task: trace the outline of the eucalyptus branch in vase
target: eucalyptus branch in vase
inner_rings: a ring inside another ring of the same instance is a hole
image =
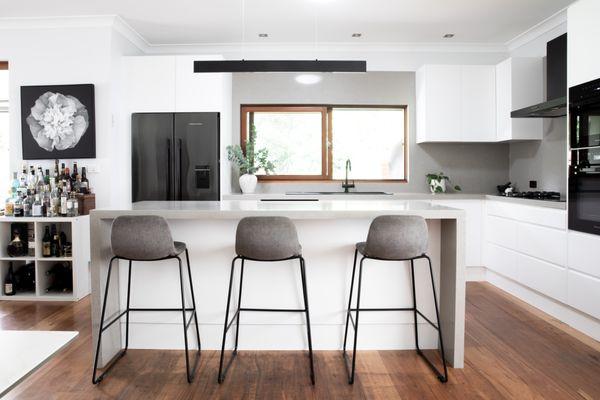
[[[231,146],[227,146],[227,152],[228,160],[237,165],[240,174],[239,181],[243,193],[253,193],[256,187],[257,182],[256,173],[262,170],[266,174],[272,173],[275,169],[275,165],[269,158],[268,150],[264,148],[256,150],[256,129],[254,125],[250,125],[250,135],[245,145],[245,152],[240,145]]]

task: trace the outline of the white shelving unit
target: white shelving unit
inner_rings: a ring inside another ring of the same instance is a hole
[[[35,276],[36,288],[35,292],[17,293],[13,296],[5,296],[0,290],[0,300],[43,301],[77,301],[90,293],[90,253],[89,216],[44,218],[38,217],[0,217],[0,282],[3,286],[10,263],[12,262],[14,270],[28,263],[35,262]],[[7,253],[7,246],[11,239],[11,224],[15,222],[33,224],[35,243],[35,256],[9,257]],[[72,247],[72,257],[42,257],[42,240],[46,226],[56,224],[58,232],[64,231]],[[46,292],[49,282],[46,272],[58,262],[68,263],[72,266],[73,280],[73,286],[72,291],[63,293]]]

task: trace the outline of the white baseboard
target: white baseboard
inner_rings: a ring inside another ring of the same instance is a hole
[[[308,348],[307,344],[305,324],[240,324],[239,350],[303,350]],[[365,350],[406,350],[415,348],[414,324],[372,324],[366,323],[360,325],[358,349]],[[183,333],[181,324],[167,323],[131,323],[129,347],[136,349],[184,349]],[[311,324],[313,343],[313,350],[341,350],[344,332],[344,325],[332,324]],[[202,348],[208,350],[220,350],[223,330],[223,324],[200,324],[200,335],[202,342]],[[419,343],[422,349],[437,349],[437,332],[426,323],[419,323]],[[196,348],[196,343],[194,337],[194,326],[191,324],[188,334],[191,348]],[[235,325],[228,332],[227,349],[231,349],[235,332]],[[353,334],[350,326],[348,336],[349,344],[353,339]],[[124,336],[125,329],[121,329]]]
[[[513,280],[488,269],[485,272],[486,280],[493,285],[524,301],[530,305],[544,312],[588,336],[596,340],[600,341],[600,321],[565,304],[557,301],[527,287]]]

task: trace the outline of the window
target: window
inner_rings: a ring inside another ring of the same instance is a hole
[[[370,181],[406,181],[407,150],[406,146],[407,128],[406,106],[241,106],[241,144],[245,143],[249,134],[249,127],[254,125],[256,129],[256,149],[266,148],[276,167],[272,175],[259,175],[260,180],[341,180],[345,178],[346,159],[351,161],[350,179]]]

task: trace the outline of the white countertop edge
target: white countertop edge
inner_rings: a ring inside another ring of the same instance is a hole
[[[427,219],[461,219],[465,217],[465,210],[436,205],[423,201],[384,201],[368,200],[364,201],[346,200],[323,200],[316,202],[262,202],[255,200],[226,200],[219,202],[193,202],[182,202],[174,201],[133,203],[130,207],[121,209],[97,209],[91,211],[91,218],[110,219],[123,215],[160,215],[168,219],[239,219],[249,216],[286,216],[293,219],[342,219],[371,218],[381,215],[419,215]]]

